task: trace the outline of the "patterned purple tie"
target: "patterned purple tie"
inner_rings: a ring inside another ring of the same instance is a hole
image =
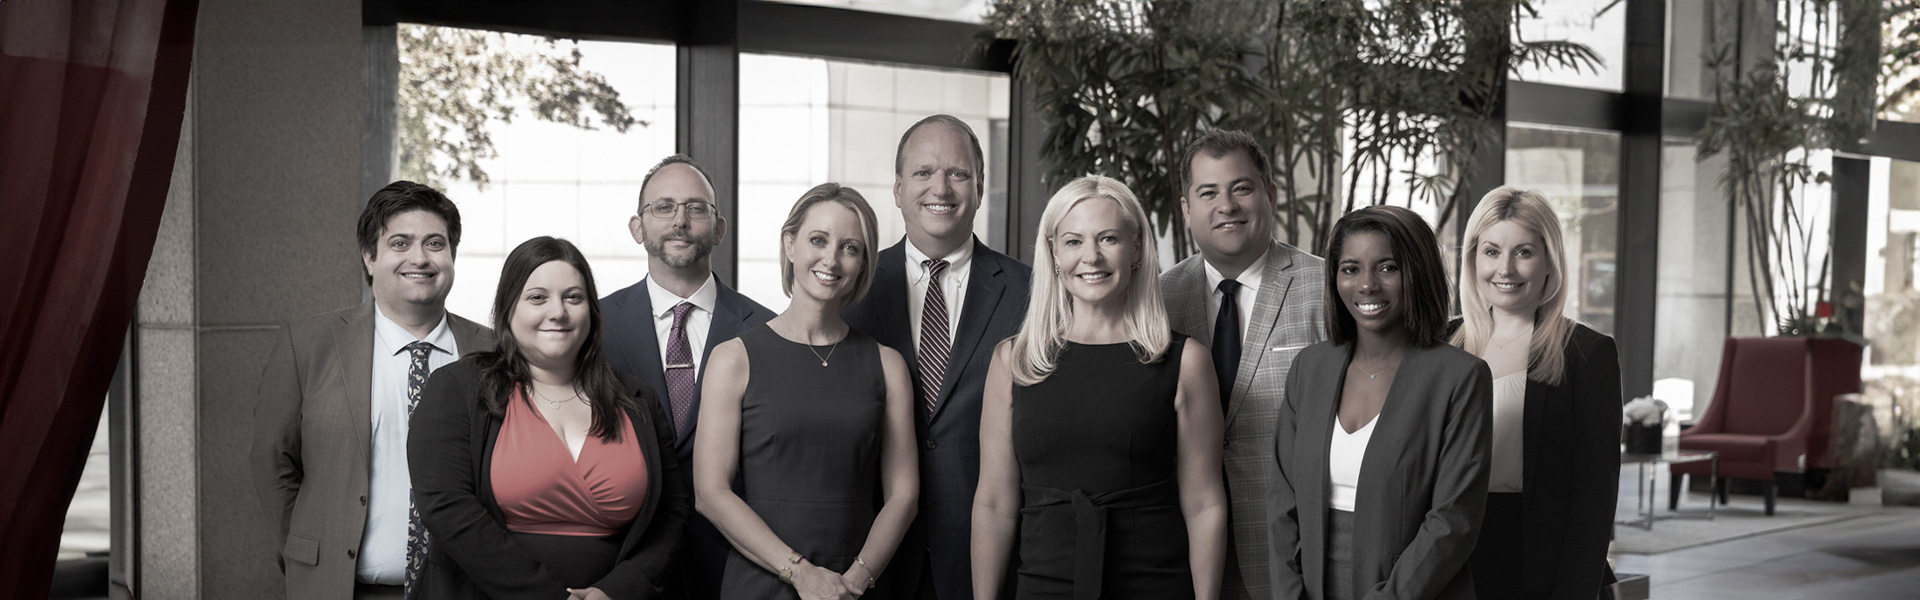
[[[929,271],[927,291],[923,307],[920,339],[917,353],[918,373],[922,383],[923,399],[930,419],[937,405],[945,371],[948,365],[950,347],[947,306],[940,275],[950,266],[946,260],[930,259],[921,263]]]
[[[415,598],[415,583],[419,579],[425,565],[430,535],[424,526],[410,489],[407,560],[403,591],[404,597],[410,600]],[[429,374],[429,356],[435,347],[426,341],[416,341],[404,347],[412,354],[408,374],[408,400],[407,415],[409,420],[420,399]]]
[[[695,306],[689,303],[683,302],[672,308],[674,318],[668,341],[664,369],[671,409],[671,416],[676,434],[683,434],[697,383],[697,376],[685,327],[688,316]]]

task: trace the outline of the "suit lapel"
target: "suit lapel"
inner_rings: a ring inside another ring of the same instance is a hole
[[[907,282],[904,266],[906,239],[885,250],[880,255],[874,283],[869,292],[877,295],[875,306],[880,313],[869,321],[880,325],[877,331],[865,331],[869,336],[901,353],[909,366],[916,365],[916,341],[912,339],[912,330],[909,321]],[[896,318],[891,318],[886,315],[900,315]]]
[[[1248,330],[1242,341],[1241,363],[1237,366],[1235,381],[1225,416],[1225,423],[1230,426],[1238,414],[1245,397],[1251,392],[1255,376],[1268,352],[1267,340],[1275,328],[1291,283],[1292,276],[1289,270],[1293,261],[1292,253],[1285,253],[1277,243],[1271,245],[1263,270],[1261,287],[1257,292]]]
[[[1370,440],[1364,452],[1357,485],[1362,491],[1355,498],[1355,514],[1390,514],[1383,511],[1393,488],[1382,484],[1400,477],[1392,471],[1396,457],[1402,453],[1408,440],[1417,439],[1414,432],[1427,424],[1422,417],[1425,407],[1414,404],[1406,396],[1411,393],[1429,392],[1428,370],[1421,365],[1430,349],[1410,344],[1406,349],[1376,420]],[[1341,390],[1344,390],[1344,378],[1352,357],[1350,344],[1347,363],[1341,365]]]
[[[955,333],[948,361],[938,393],[933,414],[929,415],[929,422],[938,416],[948,404],[947,399],[970,363],[970,357],[977,349],[989,322],[1005,292],[1005,286],[999,279],[1003,267],[982,243],[975,240],[972,268],[960,323]]]
[[[449,327],[455,338],[455,342],[458,347],[455,360],[462,356],[491,349],[483,338],[485,337],[485,330],[482,326],[447,312]]]
[[[374,327],[374,301],[369,299],[356,310],[343,317],[346,334],[337,338],[345,341],[345,347],[338,350],[344,362],[342,372],[346,380],[342,383],[346,391],[347,411],[356,442],[353,446],[360,454],[352,463],[362,480],[368,478],[371,447],[371,368],[373,359]]]

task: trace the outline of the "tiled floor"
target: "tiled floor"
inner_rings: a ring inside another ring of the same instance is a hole
[[[1617,554],[1614,558],[1617,572],[1649,574],[1652,599],[1825,600],[1860,599],[1920,599],[1920,508],[1885,508],[1854,518],[1652,555]],[[1733,504],[1742,505],[1743,497],[1734,496]],[[1745,497],[1748,504],[1757,504],[1757,498]],[[1705,502],[1704,493],[1690,499]],[[1855,499],[1878,501],[1872,497]]]

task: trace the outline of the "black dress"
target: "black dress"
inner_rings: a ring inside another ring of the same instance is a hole
[[[885,419],[886,383],[878,345],[872,338],[852,329],[836,347],[814,347],[787,340],[764,324],[739,336],[749,360],[749,379],[741,401],[739,475],[744,484],[742,498],[782,541],[815,565],[844,573],[861,550],[880,506],[881,441]],[[722,599],[796,599],[795,589],[735,550],[729,551],[721,588]],[[885,592],[876,588],[862,598],[880,598]]]
[[[1054,371],[1044,382],[1031,386],[1015,386],[1012,392],[1012,438],[1022,486],[1017,598],[1193,598],[1186,525],[1180,507],[1177,481],[1178,421],[1174,403],[1180,377],[1180,360],[1185,338],[1176,334],[1165,356],[1158,363],[1141,365],[1131,344],[1087,345],[1067,342]]]

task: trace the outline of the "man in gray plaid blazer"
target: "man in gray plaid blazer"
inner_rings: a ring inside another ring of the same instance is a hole
[[[1161,275],[1161,287],[1172,328],[1211,348],[1221,386],[1225,420],[1224,470],[1230,502],[1230,539],[1233,550],[1228,556],[1223,598],[1267,600],[1272,597],[1268,575],[1266,495],[1277,468],[1273,456],[1275,424],[1292,360],[1303,347],[1324,340],[1324,261],[1320,258],[1273,239],[1276,219],[1273,201],[1275,189],[1265,151],[1249,135],[1234,130],[1206,134],[1187,147],[1181,166],[1182,208],[1189,231],[1202,252],[1178,263]]]

